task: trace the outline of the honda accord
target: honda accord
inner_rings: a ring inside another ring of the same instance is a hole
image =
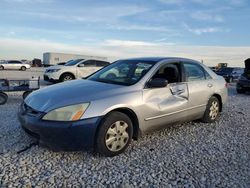
[[[28,134],[38,139],[40,144],[49,147],[54,150],[67,150],[94,149],[101,154],[107,156],[113,156],[124,152],[129,145],[132,139],[137,139],[142,135],[151,131],[165,127],[172,124],[199,119],[204,122],[209,123],[216,121],[227,99],[227,90],[226,83],[223,77],[217,75],[205,65],[193,60],[181,58],[136,58],[132,59],[119,60],[81,80],[76,80],[49,86],[31,93],[24,101],[21,105],[18,115],[21,125]]]

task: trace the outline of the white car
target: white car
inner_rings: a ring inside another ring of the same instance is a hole
[[[79,79],[87,76],[95,72],[105,66],[109,65],[110,63],[105,61],[89,59],[75,59],[77,60],[72,60],[68,61],[65,65],[58,65],[50,67],[46,69],[44,75],[44,79],[45,81],[54,82],[58,82],[58,81],[62,82],[71,80],[75,79]]]
[[[0,64],[0,70],[9,69],[19,70],[26,71],[24,70],[29,69],[32,67],[28,64],[24,63],[20,61],[15,60],[11,60],[9,61],[5,61],[1,63]]]

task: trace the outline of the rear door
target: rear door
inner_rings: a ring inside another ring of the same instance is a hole
[[[186,82],[188,86],[189,96],[189,101],[187,107],[187,117],[188,115],[190,120],[191,119],[198,117],[198,118],[203,115],[207,104],[209,99],[213,94],[214,92],[214,81],[210,75],[208,74],[202,66],[196,63],[188,62],[183,62],[183,64],[185,75]]]
[[[150,79],[159,78],[166,78],[169,82],[167,86],[163,88],[145,88],[143,91],[143,98],[145,105],[142,110],[144,115],[145,125],[145,131],[158,128],[167,124],[176,122],[181,121],[185,118],[186,114],[185,113],[185,109],[187,108],[189,96],[188,91],[187,83],[183,82],[180,63],[169,63],[160,67],[157,73]],[[168,67],[175,68],[178,72],[178,78],[174,79],[170,79],[167,72],[163,73]]]

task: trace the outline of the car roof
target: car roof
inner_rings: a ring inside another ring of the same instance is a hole
[[[191,59],[186,58],[174,57],[141,57],[139,58],[133,58],[125,59],[126,60],[144,61],[150,61],[156,63],[157,63],[161,61],[167,60],[178,61],[188,61],[197,62],[197,63],[199,62]]]

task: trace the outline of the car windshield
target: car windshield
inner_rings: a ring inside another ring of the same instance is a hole
[[[71,60],[66,63],[65,66],[73,66],[80,62],[81,61],[85,59],[77,59],[75,60]]]
[[[90,80],[107,83],[122,85],[126,85],[127,86],[132,85],[136,83],[152,68],[155,63],[155,62],[150,61],[134,60],[120,60],[106,67],[95,73],[88,78]]]

